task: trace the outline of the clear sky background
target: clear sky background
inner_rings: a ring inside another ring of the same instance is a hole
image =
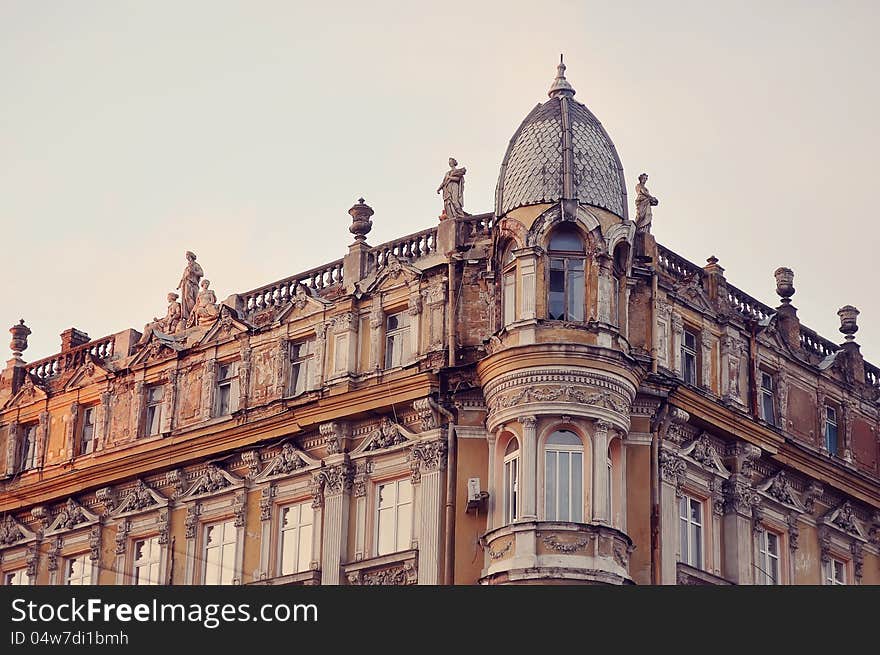
[[[372,245],[435,225],[443,203],[435,192],[452,154],[466,167],[465,210],[491,212],[498,169],[510,136],[534,105],[544,101],[562,51],[577,98],[591,108],[616,142],[631,192],[640,171],[649,172],[649,190],[660,199],[652,226],[658,241],[697,264],[715,254],[733,284],[773,307],[778,303],[773,272],[780,265],[795,269],[795,304],[802,322],[839,344],[837,308],[850,303],[861,309],[858,339],[866,358],[880,365],[880,306],[875,258],[878,249],[877,174],[880,40],[876,39],[880,2],[567,2],[562,0],[485,2],[224,2],[0,0],[0,217],[3,239],[0,328],[24,318],[33,331],[25,358],[31,361],[59,351],[61,330],[74,326],[97,338],[160,317],[185,265],[184,251],[193,249],[220,299],[342,257],[350,242],[348,209],[361,194],[375,210]]]

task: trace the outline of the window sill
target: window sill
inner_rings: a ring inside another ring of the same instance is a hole
[[[249,583],[247,586],[267,586],[292,585],[311,586],[320,584],[321,574],[320,570],[311,570],[303,572],[273,577]]]
[[[678,561],[676,571],[677,571],[676,584],[681,585],[732,585],[735,584],[723,578],[689,565]]]
[[[412,549],[410,550],[374,557],[370,559],[344,565],[343,570],[344,577],[349,585],[412,585],[418,583],[417,566],[418,550]]]

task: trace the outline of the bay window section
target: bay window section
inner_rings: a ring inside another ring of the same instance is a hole
[[[552,235],[549,246],[550,252],[548,282],[548,311],[550,319],[583,322],[585,312],[585,261],[583,241],[573,228],[560,228]]]
[[[512,437],[506,448],[503,463],[503,524],[511,524],[517,517],[518,505],[517,507],[519,463],[519,452],[518,441]]]
[[[502,275],[502,299],[503,325],[506,326],[516,321],[517,314],[516,301],[516,278],[517,272],[515,259],[513,255],[513,246],[511,245],[506,251],[503,262]]]
[[[553,433],[547,440],[545,447],[545,481],[544,485],[545,519],[551,521],[583,522],[583,445],[578,435],[566,430],[560,430]]]

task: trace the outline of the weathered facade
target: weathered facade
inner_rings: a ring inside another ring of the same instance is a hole
[[[453,160],[441,186],[446,210],[433,228],[376,247],[367,244],[374,211],[361,200],[350,210],[353,240],[344,259],[217,302],[193,253],[165,318],[97,340],[74,328],[63,333],[61,353],[29,364],[23,358],[29,332],[23,322],[13,327],[13,354],[0,378],[0,571],[2,584],[519,584],[523,583],[700,584],[880,584],[880,370],[862,359],[855,339],[857,309],[841,308],[841,346],[819,336],[798,321],[791,270],[776,270],[779,306],[772,309],[732,286],[714,257],[701,267],[656,244],[651,233],[651,208],[659,204],[639,177],[630,220],[623,169],[613,143],[594,115],[575,99],[561,64],[547,101],[534,109],[515,133],[501,166],[494,212],[471,216],[462,209],[463,169]]]

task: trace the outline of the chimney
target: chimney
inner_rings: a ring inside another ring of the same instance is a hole
[[[71,327],[60,334],[62,340],[61,347],[62,354],[76,347],[89,342],[90,338],[88,334],[76,328]]]

